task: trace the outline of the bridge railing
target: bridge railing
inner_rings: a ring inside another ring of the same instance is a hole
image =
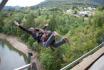
[[[28,63],[30,64],[25,65],[15,69],[13,70],[26,70],[24,69],[31,70],[37,70],[36,63],[35,62],[31,60],[33,55],[32,52],[29,51],[28,54]]]
[[[31,65],[32,64],[28,64],[26,65],[25,65],[21,67],[14,69],[15,70],[21,70],[28,69]]]
[[[104,42],[101,43],[101,44],[90,51],[82,56],[71,63],[60,69],[61,70],[65,70],[70,69],[80,62],[80,61],[89,55],[93,53],[99,49],[100,48],[104,46]]]

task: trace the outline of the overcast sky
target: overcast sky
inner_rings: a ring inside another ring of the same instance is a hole
[[[8,6],[19,6],[23,7],[36,5],[43,1],[46,1],[44,0],[8,0],[7,4],[5,5]]]

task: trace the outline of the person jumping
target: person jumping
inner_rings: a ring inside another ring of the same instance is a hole
[[[43,46],[49,48],[47,47],[52,47],[57,48],[66,43],[70,43],[69,42],[67,38],[62,38],[61,40],[57,41],[56,41],[55,37],[60,34],[56,33],[58,32],[47,30],[48,26],[47,24],[42,28],[36,28],[30,27],[29,29],[25,28],[19,24],[19,23],[15,21],[16,22],[14,22],[16,26],[17,26],[24,31],[31,35],[37,42],[42,44]]]

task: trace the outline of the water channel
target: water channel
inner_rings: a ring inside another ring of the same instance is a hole
[[[24,55],[20,52],[5,42],[4,41],[0,41],[0,70],[14,70],[14,69],[22,66],[26,64],[26,59]]]

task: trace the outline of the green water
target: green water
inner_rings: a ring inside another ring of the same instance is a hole
[[[22,54],[9,45],[2,41],[0,41],[0,70],[14,70],[14,69],[22,66],[26,64],[26,61],[23,55],[24,54]]]

